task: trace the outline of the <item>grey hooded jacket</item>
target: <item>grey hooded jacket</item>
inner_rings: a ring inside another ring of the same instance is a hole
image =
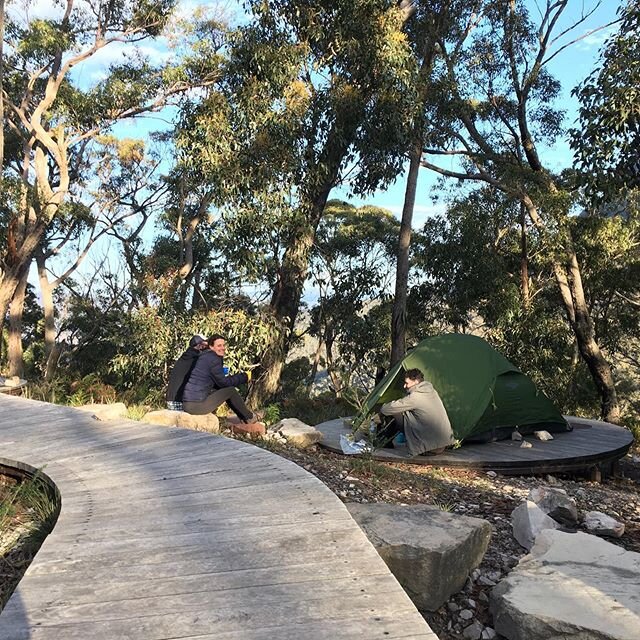
[[[411,388],[406,396],[400,399],[386,403],[381,408],[381,413],[398,419],[402,417],[409,453],[414,456],[436,449],[451,445],[454,441],[451,425],[443,404],[437,392],[429,382],[424,381]]]

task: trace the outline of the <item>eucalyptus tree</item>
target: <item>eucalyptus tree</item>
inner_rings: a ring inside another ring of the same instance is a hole
[[[640,3],[636,0],[628,0],[619,9],[620,22],[615,33],[609,37],[603,48],[598,66],[573,93],[580,101],[578,125],[571,133],[571,144],[575,151],[577,163],[581,170],[580,177],[592,200],[603,202],[619,199],[621,193],[631,189],[640,189],[640,64]]]
[[[365,206],[358,208],[345,202],[334,200],[327,203],[324,216],[319,225],[311,258],[310,279],[318,295],[318,302],[311,310],[311,333],[317,337],[319,342],[313,369],[317,370],[320,349],[323,345],[327,356],[327,368],[337,395],[340,395],[344,383],[338,371],[345,370],[347,381],[357,365],[351,346],[354,340],[351,330],[359,317],[365,315],[370,308],[389,296],[392,282],[392,264],[398,232],[398,222],[389,211],[375,206]],[[340,354],[337,358],[336,345]]]
[[[218,186],[220,204],[233,204],[245,210],[253,209],[254,217],[273,228],[282,244],[275,259],[269,311],[281,329],[263,361],[264,371],[252,389],[251,398],[257,404],[276,391],[297,316],[311,252],[329,194],[336,185],[348,183],[353,193],[366,194],[392,180],[400,172],[415,100],[413,94],[415,68],[403,26],[411,8],[388,0],[314,0],[302,4],[292,0],[248,1],[251,21],[239,30],[229,47],[229,62],[225,69],[225,92],[210,95],[187,114],[183,141],[194,163],[207,169],[211,182]],[[267,221],[275,212],[275,226]]]
[[[438,57],[440,40],[444,40],[456,46],[475,25],[484,0],[418,0],[413,4],[414,10],[405,27],[418,70],[414,78],[416,83],[415,92],[417,103],[408,150],[408,168],[400,231],[398,240],[395,290],[391,326],[391,366],[402,359],[406,350],[406,313],[409,273],[409,258],[413,217],[418,179],[425,139],[430,126],[427,115],[430,102],[436,97],[431,93],[432,73]]]
[[[433,137],[426,142],[422,165],[450,178],[484,182],[520,201],[538,232],[550,239],[554,275],[565,313],[570,324],[581,355],[587,365],[601,400],[602,417],[611,421],[619,420],[619,407],[611,368],[598,343],[582,283],[581,268],[573,241],[569,215],[573,201],[571,190],[545,164],[541,148],[552,146],[564,133],[562,111],[553,105],[561,86],[547,69],[548,64],[576,39],[574,33],[601,3],[596,1],[588,11],[581,3],[572,3],[568,0],[547,1],[541,5],[537,23],[524,3],[513,0],[488,0],[465,41],[454,48],[443,39],[439,40],[441,60],[433,89],[439,89],[439,99],[433,102],[429,116],[434,127]],[[566,13],[569,4],[577,9],[575,19],[569,18]],[[458,159],[458,164],[452,168],[450,158]],[[561,27],[561,18],[567,18],[569,23]]]
[[[85,165],[87,153],[95,139],[120,121],[163,108],[193,87],[209,85],[219,78],[219,58],[217,54],[222,39],[215,37],[200,44],[200,50],[207,53],[196,61],[187,54],[184,58],[158,65],[137,54],[131,55],[121,63],[111,65],[104,79],[90,86],[80,82],[73,70],[107,48],[112,49],[118,45],[129,46],[160,36],[167,24],[175,4],[174,0],[151,0],[144,2],[128,0],[74,2],[63,0],[58,17],[32,20],[22,18],[18,10],[8,14],[4,69],[5,114],[8,130],[5,148],[11,149],[11,157],[5,156],[5,169],[14,175],[19,185],[18,205],[8,220],[0,278],[0,323],[4,319],[7,308],[21,279],[27,271],[38,244],[74,188],[78,173]]]

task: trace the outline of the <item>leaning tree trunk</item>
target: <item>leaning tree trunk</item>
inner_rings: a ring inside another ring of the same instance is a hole
[[[24,303],[28,276],[28,270],[19,281],[9,308],[8,331],[8,367],[9,375],[23,377],[24,375],[24,365],[22,336]]]
[[[565,238],[566,252],[564,261],[554,260],[553,267],[556,280],[568,320],[574,334],[579,351],[588,368],[601,400],[601,417],[606,421],[616,423],[620,421],[620,412],[612,370],[610,365],[604,356],[597,341],[594,326],[585,297],[579,264],[569,229]],[[524,197],[523,201],[533,223],[544,231],[544,225],[532,200],[528,197]]]
[[[595,328],[585,299],[580,270],[576,254],[572,249],[570,254],[567,267],[569,284],[575,317],[573,328],[579,350],[591,374],[601,399],[601,414],[603,419],[609,422],[618,423],[620,419],[620,412],[614,380],[610,365],[604,356],[596,339]]]
[[[410,165],[405,194],[398,245],[395,291],[392,313],[390,366],[392,367],[404,357],[406,350],[406,308],[408,292],[409,252],[411,239],[413,215],[422,150],[422,136],[418,136],[410,153]]]

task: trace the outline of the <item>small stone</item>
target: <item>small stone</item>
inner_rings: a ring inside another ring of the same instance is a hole
[[[518,430],[514,430],[511,434],[511,439],[514,441],[522,441],[523,437],[522,436]]]
[[[491,478],[495,478],[497,477],[497,473],[494,471],[491,470],[486,472],[486,475]]]
[[[625,525],[606,514],[596,511],[590,511],[585,514],[584,524],[589,532],[596,535],[620,538],[624,533],[625,529]]]
[[[533,445],[527,441],[526,440],[522,440],[520,447],[521,448],[533,448]]]
[[[470,620],[472,619],[474,614],[471,610],[467,609],[464,609],[458,613],[459,617],[464,620]]]
[[[489,598],[485,591],[481,591],[478,597],[479,597],[479,600],[484,603],[488,603],[489,602]]]
[[[497,633],[496,632],[493,628],[489,627],[484,627],[486,628],[482,631],[481,640],[493,640],[497,637]]]
[[[479,585],[485,586],[492,587],[496,585],[496,582],[492,580],[486,576],[481,576],[477,581]]]
[[[483,626],[479,621],[474,621],[472,624],[465,628],[463,632],[463,636],[468,640],[480,640],[482,635],[483,630]]]
[[[476,607],[476,601],[470,598],[467,601],[468,606],[472,609],[475,609]]]
[[[457,611],[461,608],[454,602],[448,602],[447,605],[448,610],[452,613],[458,612]]]
[[[541,441],[547,441],[555,439],[553,437],[548,431],[544,430],[540,430],[538,431],[534,431],[534,436]]]

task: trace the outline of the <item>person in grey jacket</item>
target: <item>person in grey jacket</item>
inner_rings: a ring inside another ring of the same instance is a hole
[[[404,387],[407,392],[406,397],[382,405],[380,412],[384,415],[393,417],[399,431],[404,432],[409,452],[413,457],[428,452],[435,453],[441,453],[445,447],[453,444],[454,440],[451,425],[442,401],[431,383],[424,381],[424,374],[418,369],[410,369],[404,373],[405,378]]]

